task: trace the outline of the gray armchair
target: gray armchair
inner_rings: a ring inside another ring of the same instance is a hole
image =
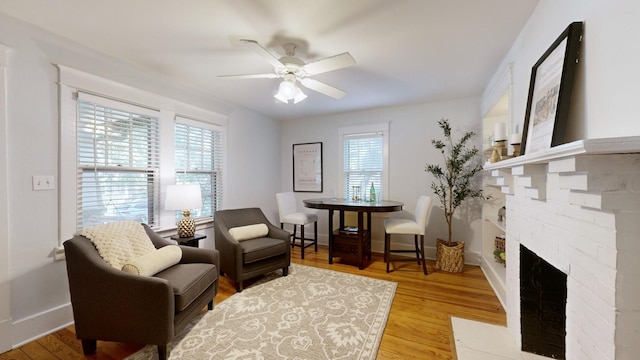
[[[178,333],[207,305],[209,310],[213,309],[215,296],[218,290],[219,264],[219,251],[181,246],[182,256],[180,262],[152,276],[143,276],[129,273],[114,268],[105,262],[89,239],[81,236],[77,236],[64,242],[65,253],[70,291],[77,338],[82,341],[83,351],[86,355],[95,353],[98,340],[114,341],[158,345],[159,360],[168,358],[168,346],[174,337]],[[156,248],[172,244],[144,225],[146,231]]]
[[[238,292],[242,291],[244,281],[279,269],[283,269],[283,276],[287,276],[290,263],[291,250],[289,233],[271,224],[259,208],[244,208],[216,211],[214,218],[215,239],[216,247],[220,252],[221,274],[227,275],[237,284],[236,288]],[[241,241],[237,241],[228,231],[233,228],[245,226],[255,224],[265,224],[269,232],[264,236]]]

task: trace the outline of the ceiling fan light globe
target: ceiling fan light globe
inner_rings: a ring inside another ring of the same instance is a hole
[[[296,87],[294,83],[286,80],[280,83],[278,94],[279,94],[283,97],[288,100],[293,99],[295,96],[295,91]]]
[[[281,95],[280,92],[279,92],[274,95],[274,97],[275,99],[283,103],[288,103],[288,100]]]
[[[295,104],[302,101],[307,98],[307,95],[303,93],[301,89],[300,88],[296,86],[296,88],[294,100],[294,104]]]

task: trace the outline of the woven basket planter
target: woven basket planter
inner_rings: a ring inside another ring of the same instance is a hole
[[[463,271],[464,265],[464,242],[455,242],[452,246],[448,246],[446,241],[441,239],[437,239],[436,258],[436,268],[447,272],[458,273]]]

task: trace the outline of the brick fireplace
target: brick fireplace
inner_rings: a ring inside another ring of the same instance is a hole
[[[506,304],[508,331],[525,347],[527,342],[521,337],[531,331],[523,328],[522,318],[520,252],[522,246],[566,276],[566,322],[564,329],[552,329],[552,338],[564,335],[566,359],[634,359],[640,352],[640,229],[640,137],[584,140],[555,147],[545,153],[528,155],[491,164],[492,176],[500,178],[507,208],[506,237],[507,266],[506,273]]]

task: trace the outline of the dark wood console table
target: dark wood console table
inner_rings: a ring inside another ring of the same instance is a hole
[[[402,210],[403,203],[389,200],[385,200],[377,202],[355,201],[344,199],[320,198],[318,199],[310,199],[302,201],[306,207],[311,208],[328,210],[329,244],[329,264],[333,264],[333,258],[338,257],[355,260],[360,270],[364,268],[365,261],[365,256],[371,261],[371,212],[390,212]],[[356,231],[345,231],[344,216],[344,211],[352,211],[357,212],[358,223]],[[334,229],[333,220],[333,213],[335,210],[339,211],[339,225],[338,229]],[[364,221],[363,216],[366,212],[367,218],[367,228],[364,227]]]

